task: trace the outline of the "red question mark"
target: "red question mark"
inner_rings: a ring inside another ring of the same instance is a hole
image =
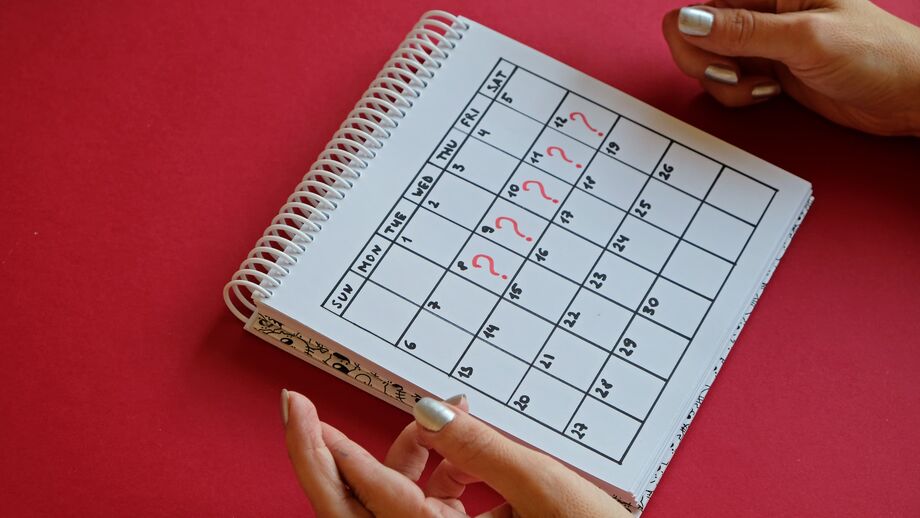
[[[535,180],[529,180],[522,183],[522,187],[524,191],[529,191],[528,185],[535,184],[538,186],[541,196],[545,199],[550,201],[555,204],[559,204],[559,200],[548,196],[542,183],[542,182]]]
[[[585,115],[581,112],[573,112],[569,114],[569,119],[574,120],[579,117],[583,122],[586,127],[597,134],[599,136],[603,136],[604,133],[591,126],[586,119]]]
[[[490,273],[495,276],[499,276],[503,279],[508,279],[507,275],[499,274],[494,268],[494,262],[493,258],[485,254],[476,254],[472,259],[472,264],[474,268],[483,268],[478,262],[479,258],[484,258],[488,260]]]
[[[496,228],[501,229],[501,221],[506,220],[511,222],[514,232],[519,236],[530,242],[534,238],[527,236],[519,230],[517,221],[512,218],[505,216],[496,218],[495,223]]]
[[[569,163],[573,163],[573,161],[568,158],[565,153],[563,149],[557,146],[549,146],[546,151],[549,156],[555,156],[552,151],[557,149],[560,155],[563,160]],[[583,166],[579,163],[575,163],[576,168],[580,168]]]

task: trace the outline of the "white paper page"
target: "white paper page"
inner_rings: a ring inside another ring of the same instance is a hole
[[[465,392],[475,415],[582,470],[625,490],[637,492],[675,426],[753,293],[810,190],[808,183],[468,19],[469,30],[385,145],[267,305],[428,391],[444,397]]]

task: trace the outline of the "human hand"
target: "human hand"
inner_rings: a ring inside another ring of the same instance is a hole
[[[469,415],[467,398],[460,396],[441,402],[424,397],[415,407],[416,420],[408,425],[396,439],[382,463],[342,433],[319,419],[314,405],[304,395],[284,390],[282,394],[282,410],[288,451],[298,479],[318,516],[353,517],[363,516],[400,517],[466,517],[460,498],[467,484],[483,481],[506,498],[507,502],[480,516],[501,517],[524,517],[539,516],[630,517],[626,509],[601,490],[552,458],[512,441]],[[434,449],[444,458],[432,473],[424,490],[416,484],[428,461],[429,449]]]
[[[920,29],[890,14],[866,0],[714,0],[701,6],[687,7],[669,12],[663,20],[663,31],[675,61],[684,73],[699,80],[704,89],[724,105],[736,107],[759,103],[784,92],[805,106],[837,123],[867,132],[883,135],[920,135]]]

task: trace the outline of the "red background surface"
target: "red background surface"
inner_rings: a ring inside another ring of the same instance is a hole
[[[723,110],[674,68],[658,29],[661,15],[679,2],[455,2],[391,4],[346,0],[323,4],[284,0],[269,2],[6,2],[0,3],[0,266],[4,276],[0,317],[0,515],[301,515],[310,508],[296,484],[283,447],[277,396],[283,386],[314,396],[321,415],[381,456],[409,416],[249,336],[223,306],[220,290],[299,178],[420,13],[435,6],[463,13],[813,182],[817,200],[655,494],[646,516],[891,515],[915,515],[920,504],[917,429],[920,424],[920,313],[915,305],[920,254],[920,140],[876,138],[841,129],[784,100],[744,111]],[[920,3],[893,0],[880,3],[915,23],[920,22]],[[467,503],[476,512],[497,503],[495,494],[474,488]]]

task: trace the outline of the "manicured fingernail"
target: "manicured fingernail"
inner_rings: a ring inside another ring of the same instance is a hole
[[[777,95],[781,92],[781,88],[778,83],[772,82],[774,83],[766,83],[754,86],[751,93],[752,97],[756,99],[769,98]]]
[[[704,74],[707,79],[726,84],[734,85],[738,83],[738,75],[734,70],[718,65],[710,65],[705,69]]]
[[[417,423],[427,430],[435,432],[439,431],[448,424],[455,418],[455,412],[437,400],[425,397],[421,399],[414,407],[413,413]]]
[[[461,394],[456,395],[443,401],[454,406],[458,406],[467,398],[466,394],[461,393]]]
[[[682,7],[679,12],[678,26],[680,31],[685,34],[693,36],[705,36],[709,34],[713,25],[714,17],[712,13],[706,10],[695,7]]]
[[[286,426],[289,416],[289,393],[286,389],[282,389],[281,394],[281,411],[282,415],[283,423]]]

